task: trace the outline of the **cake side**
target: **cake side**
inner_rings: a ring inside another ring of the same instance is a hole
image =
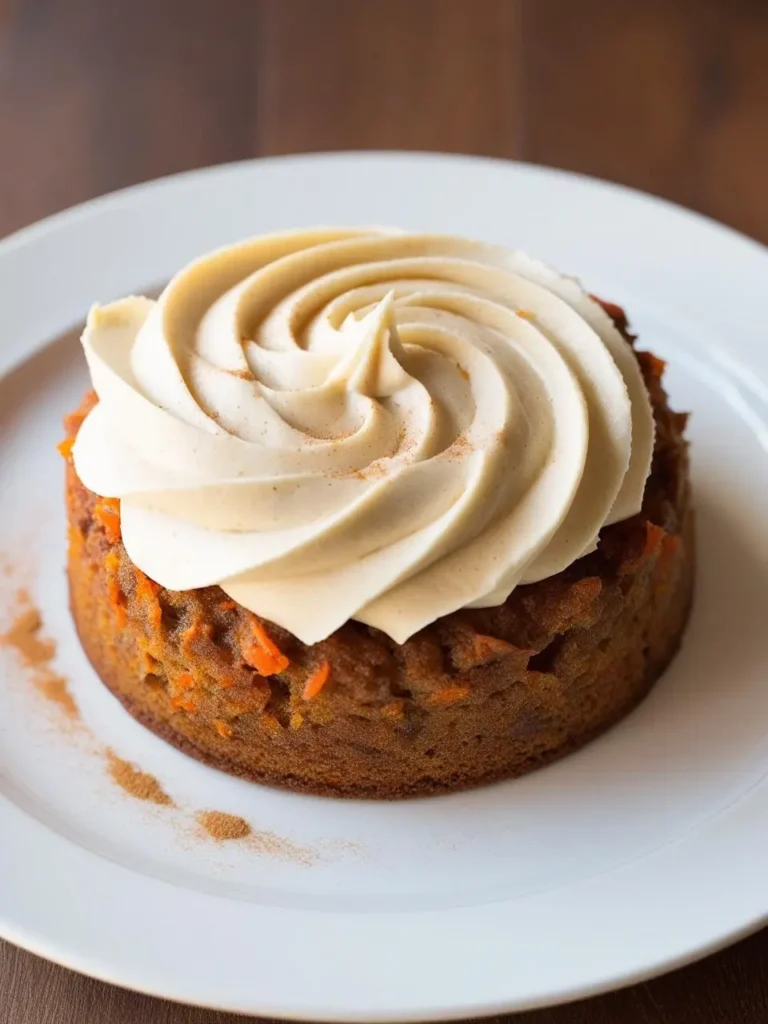
[[[130,562],[120,539],[119,505],[86,491],[68,459],[67,502],[70,530],[68,570],[72,611],[85,650],[101,679],[139,721],[190,755],[224,770],[256,781],[330,795],[393,798],[460,789],[523,773],[573,750],[615,722],[641,700],[677,650],[690,606],[694,563],[693,525],[689,497],[685,418],[670,411],[660,382],[663,365],[651,355],[637,355],[653,405],[656,433],[653,462],[641,515],[603,529],[599,549],[552,578],[516,589],[502,606],[454,613],[434,622],[400,645],[371,627],[351,621],[322,642],[309,646],[230,600],[218,586],[176,593],[159,587]],[[68,423],[73,438],[89,406],[88,401]],[[627,329],[621,310],[609,309],[620,328]]]

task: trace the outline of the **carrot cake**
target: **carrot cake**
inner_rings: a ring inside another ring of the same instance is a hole
[[[451,791],[521,774],[578,748],[626,714],[647,693],[679,647],[691,602],[694,553],[684,415],[670,411],[662,384],[663,362],[636,349],[622,309],[589,296],[578,283],[519,252],[455,237],[339,227],[272,234],[218,250],[183,269],[155,301],[135,296],[91,309],[82,339],[94,390],[67,422],[68,571],[72,612],[84,648],[101,680],[140,722],[194,758],[257,782],[335,796],[393,798]]]

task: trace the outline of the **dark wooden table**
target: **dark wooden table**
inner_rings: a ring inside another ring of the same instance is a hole
[[[348,148],[404,148],[458,151],[525,159],[613,179],[681,202],[768,242],[768,0],[239,0],[0,0],[0,235],[93,195],[175,171],[269,153]],[[768,1021],[768,930],[700,963],[644,985],[579,1004],[523,1015],[515,1020],[535,1024],[758,1024]],[[0,943],[0,1024],[229,1024],[241,1018],[164,1003],[91,981]]]

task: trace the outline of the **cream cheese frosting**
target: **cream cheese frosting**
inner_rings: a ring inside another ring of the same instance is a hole
[[[651,405],[633,352],[605,312],[577,283],[520,252],[454,237],[371,229],[328,228],[272,234],[223,248],[190,264],[171,280],[157,301],[134,296],[91,309],[82,339],[98,402],[84,421],[72,451],[83,484],[98,495],[121,498],[122,538],[129,556],[142,571],[167,589],[182,590],[217,584],[234,600],[310,644],[322,640],[350,618],[370,624],[401,643],[430,622],[460,608],[499,605],[515,587],[554,575],[595,547],[601,527],[639,512],[654,446]]]

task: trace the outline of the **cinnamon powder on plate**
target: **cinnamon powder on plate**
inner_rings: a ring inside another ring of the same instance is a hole
[[[153,775],[142,771],[129,762],[118,757],[111,749],[107,749],[106,756],[109,772],[113,780],[127,793],[134,798],[162,805],[170,806],[174,803]]]
[[[77,705],[69,690],[66,678],[54,670],[51,665],[56,652],[56,642],[43,634],[43,624],[40,612],[32,603],[28,593],[20,589],[17,599],[21,609],[9,629],[0,636],[0,643],[16,651],[36,688],[45,698],[54,703],[70,718],[77,718],[79,714]]]
[[[257,853],[307,866],[313,863],[318,859],[315,851],[310,848],[293,842],[270,831],[254,830],[246,820],[238,816],[215,810],[201,811],[196,815],[196,819],[210,837],[218,841],[247,840],[247,847]]]
[[[246,820],[238,816],[219,811],[201,811],[196,816],[197,820],[210,836],[219,841],[242,839],[248,837],[251,833],[251,828]]]

